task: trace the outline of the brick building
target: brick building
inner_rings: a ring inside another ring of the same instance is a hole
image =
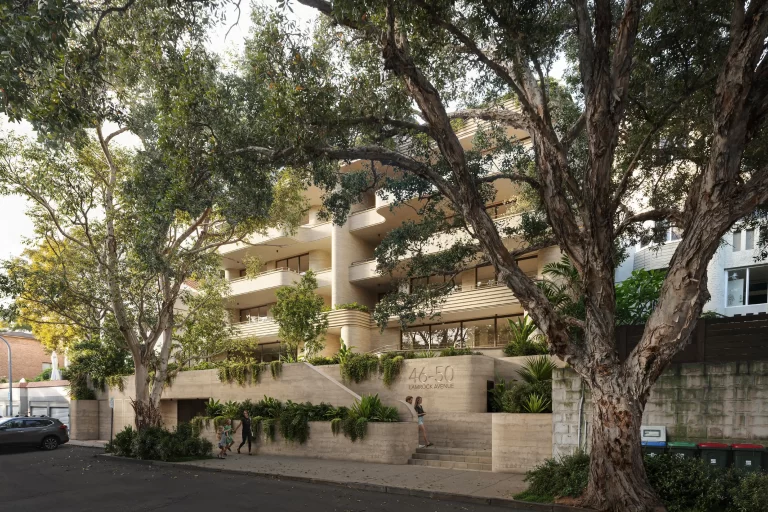
[[[17,381],[23,378],[30,380],[37,376],[46,368],[51,368],[51,356],[45,350],[42,345],[32,334],[23,332],[2,332],[0,335],[7,340],[11,347],[13,367],[13,380]],[[5,343],[0,342],[0,379],[8,379],[8,355]]]

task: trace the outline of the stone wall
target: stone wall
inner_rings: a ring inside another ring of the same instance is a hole
[[[552,414],[517,414],[495,413],[487,416],[492,416],[492,471],[497,472],[504,472],[523,473],[542,463],[552,455]]]
[[[98,400],[99,406],[99,440],[109,440],[111,437],[111,430],[112,411],[109,406],[109,400]]]
[[[658,425],[667,427],[667,440],[736,442],[768,440],[768,361],[715,364],[707,363],[670,365],[654,385],[646,407],[643,419],[643,425]],[[590,392],[572,369],[557,369],[553,377],[553,456],[573,453],[580,445],[588,450],[591,415]],[[579,441],[579,422],[578,407],[583,387],[584,409],[581,420],[581,438]]]
[[[72,439],[77,440],[95,440],[99,439],[100,430],[99,405],[99,400],[72,400],[70,404],[70,425],[69,434]]]
[[[373,462],[388,464],[405,464],[417,448],[417,426],[416,422],[386,423],[368,423],[367,433],[364,439],[353,442],[342,434],[334,435],[331,430],[330,422],[310,422],[310,436],[306,443],[288,442],[277,431],[274,442],[261,437],[255,441],[254,453],[258,454],[288,456],[353,461]],[[212,424],[203,430],[203,436],[214,444],[214,452],[217,451],[218,439]],[[241,434],[238,430],[234,436],[237,447],[241,440]],[[232,425],[237,428],[240,422],[236,421]]]
[[[425,426],[429,441],[439,448],[452,448],[476,450],[490,450],[492,446],[492,418],[495,414],[483,413],[430,413],[427,409],[425,419]]]
[[[220,382],[217,370],[205,370],[180,372],[171,385],[162,392],[161,411],[166,428],[173,428],[176,424],[176,407],[175,400],[186,399],[206,399],[213,398],[224,402],[228,401],[261,400],[265,395],[282,401],[309,402],[317,404],[324,402],[337,406],[351,406],[359,396],[335,380],[328,377],[307,363],[283,364],[281,376],[273,378],[269,371],[261,375],[258,382],[243,384]],[[115,398],[114,432],[120,432],[125,426],[134,424],[134,413],[129,401],[134,394],[134,376],[126,377],[123,392],[114,388],[110,389],[110,396]]]

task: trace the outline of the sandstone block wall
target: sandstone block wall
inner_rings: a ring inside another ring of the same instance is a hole
[[[768,361],[715,364],[711,363],[671,364],[654,385],[644,413],[643,424],[667,426],[667,440],[736,442],[753,441],[768,442]],[[590,392],[572,369],[559,369],[554,372],[553,389],[553,455],[557,456],[571,453],[579,447],[588,449],[591,414]],[[578,435],[579,427],[578,405],[583,389],[584,411],[581,421],[581,440]]]
[[[99,439],[100,431],[99,400],[72,400],[70,404],[70,425],[69,434],[72,439],[77,440],[95,440]]]
[[[310,422],[310,436],[306,443],[288,442],[277,432],[274,442],[262,437],[256,440],[255,453],[262,454],[326,459],[371,462],[390,464],[405,464],[417,448],[417,426],[416,422],[400,423],[369,423],[366,438],[353,442],[342,434],[334,436],[331,430],[330,422]],[[218,444],[218,439],[212,424],[203,430],[203,436],[212,442],[216,452]],[[235,435],[236,443],[239,445],[241,439],[239,430]],[[234,428],[240,424],[236,420]]]
[[[552,455],[552,414],[519,414],[493,413],[492,418],[492,471],[497,472],[506,472],[523,473],[542,463]]]

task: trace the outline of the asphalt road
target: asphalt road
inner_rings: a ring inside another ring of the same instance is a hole
[[[0,449],[0,509],[16,512],[150,511],[209,512],[221,510],[250,510],[290,512],[409,512],[460,512],[464,511],[501,512],[510,509],[341,488],[334,486],[275,480],[249,476],[190,471],[185,469],[147,466],[116,461],[107,461],[93,456],[101,450],[64,445],[50,452],[33,449]]]

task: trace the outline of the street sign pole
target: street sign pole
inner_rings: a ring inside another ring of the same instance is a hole
[[[12,364],[12,354],[11,347],[8,341],[0,335],[0,339],[6,344],[8,352],[8,376],[9,386],[8,390],[9,404],[9,416],[12,417],[13,415],[13,387]]]

